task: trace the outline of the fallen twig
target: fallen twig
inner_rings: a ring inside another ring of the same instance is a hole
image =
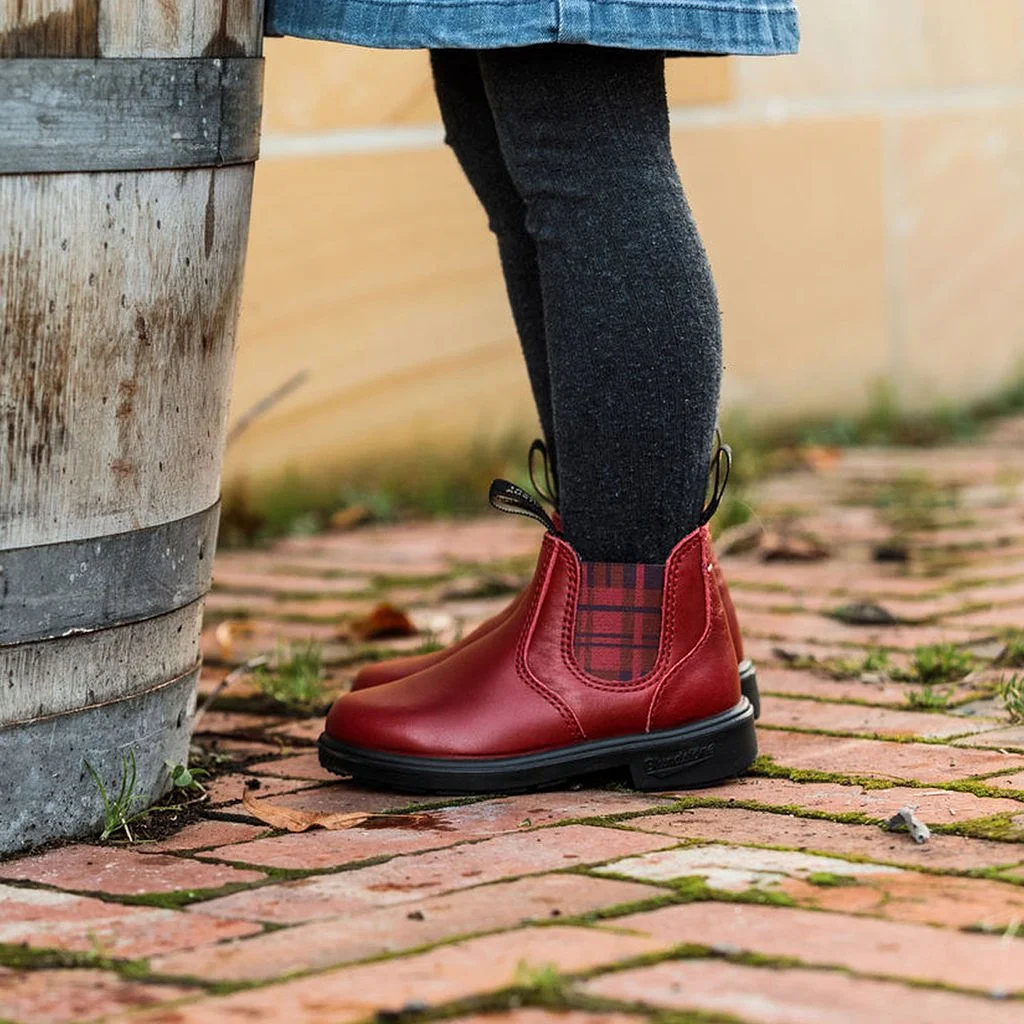
[[[309,370],[302,370],[247,410],[236,422],[228,432],[226,440],[226,448],[230,448],[233,443],[257,420],[290,395],[305,383],[309,375]]]
[[[268,663],[268,656],[260,655],[249,660],[233,669],[223,678],[206,698],[197,710],[193,724],[193,731],[196,731],[199,722],[212,705],[228,686],[256,668]]]

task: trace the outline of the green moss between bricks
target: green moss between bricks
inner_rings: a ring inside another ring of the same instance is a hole
[[[262,887],[266,882],[232,883],[217,888],[197,889],[186,889],[163,892],[139,894],[90,894],[118,903],[173,910],[177,910],[195,903],[201,902],[247,890]]]
[[[885,819],[870,816],[862,812],[825,812],[793,804],[771,805],[752,800],[725,800],[713,798],[694,797],[681,800],[666,811],[658,810],[654,814],[669,814],[696,808],[723,809],[741,809],[851,825],[883,826]],[[1012,811],[1001,814],[929,826],[937,833],[1010,842],[1024,841],[1024,826],[1012,823],[1016,816]],[[983,791],[980,795],[1013,798],[1013,792],[998,791],[994,788],[967,784],[963,791],[974,792],[977,788]],[[960,787],[904,783],[911,788],[944,788],[958,792]],[[650,817],[650,811],[636,817]],[[891,788],[891,784],[887,783],[879,788]],[[1024,816],[1024,805],[1020,813]]]
[[[819,887],[828,888],[848,887],[855,886],[859,884],[856,878],[846,875],[839,875],[828,872],[814,872],[807,876],[806,881],[811,884]]]
[[[747,775],[775,778],[785,778],[795,782],[831,782],[850,785],[859,785],[866,789],[883,789],[895,786],[917,786],[916,781],[897,777],[881,779],[869,776],[847,775],[807,769],[795,769],[777,764],[770,755],[760,755],[748,771]]]
[[[417,1006],[413,1004],[411,1008],[377,1015],[377,1024],[414,1024],[504,1013],[520,1009],[535,1008],[566,1013],[574,1011],[590,1014],[621,1014],[649,1020],[653,1024],[744,1024],[738,1018],[728,1015],[695,1011],[668,1011],[642,1003],[633,1003],[586,995],[573,989],[574,981],[587,979],[582,976],[568,977],[545,965],[537,967],[525,963],[523,970],[526,975],[544,973],[545,984],[512,986],[497,992],[458,1000],[435,1006]],[[643,962],[630,961],[626,970],[647,965]]]
[[[915,735],[895,735],[866,730],[853,731],[847,730],[834,730],[818,727],[806,727],[790,725],[783,726],[767,724],[759,724],[758,728],[763,731],[793,733],[808,735],[824,736],[842,739],[866,739],[895,744],[904,744],[948,746],[950,741],[970,734],[969,730],[955,735],[942,737],[931,737]],[[923,707],[910,701],[907,706],[923,715],[936,713],[947,708],[946,704]],[[849,702],[839,701],[844,704]]]
[[[649,808],[635,812],[625,812],[603,818],[595,816],[549,823],[539,826],[538,830],[576,824],[644,831],[631,827],[634,823],[642,824],[645,818],[670,816],[694,809],[739,809],[851,825],[881,826],[885,819],[858,812],[827,812],[792,804],[769,804],[752,799],[727,799],[699,796],[681,798],[665,806]],[[1024,827],[1011,825],[1012,813],[958,822],[942,823],[933,827],[933,831],[954,835],[1017,842],[1017,835],[1024,837]],[[1014,798],[1014,791],[1003,791],[974,783],[938,785],[911,781],[865,780],[851,780],[843,776],[826,776],[811,781],[825,781],[878,790],[901,786],[930,789],[943,788],[953,791],[979,791],[978,795]],[[697,845],[713,841],[712,837],[683,839],[680,845]],[[587,873],[590,869],[587,865],[570,869],[570,872]],[[623,880],[635,883],[637,879],[623,877]],[[874,782],[870,787],[864,784],[868,781]],[[1024,816],[1024,804],[1020,812]]]
[[[942,823],[929,826],[934,833],[957,835],[970,838],[1009,842],[1020,842],[1024,837],[1024,827],[1013,820],[1023,816],[1010,813],[1004,813],[982,818],[974,819],[961,823]]]
[[[1024,801],[1024,790],[1012,790],[1002,789],[986,784],[986,779],[1014,773],[1020,769],[1009,769],[972,779],[943,782],[927,782],[894,776],[882,778],[868,776],[848,775],[813,770],[793,769],[777,764],[770,755],[761,755],[748,771],[748,775],[775,778],[785,778],[795,782],[835,783],[845,785],[857,785],[870,790],[888,789],[896,786],[923,789],[941,789],[969,793],[981,797],[1007,798]]]
[[[56,949],[33,947],[21,944],[0,943],[0,967],[23,971],[58,969],[100,969],[112,971],[129,980],[144,980],[151,976],[147,959],[121,959],[109,957],[98,952],[74,952]]]

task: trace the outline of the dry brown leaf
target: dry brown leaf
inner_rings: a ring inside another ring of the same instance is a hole
[[[318,827],[333,831],[353,828],[376,816],[370,813],[356,812],[338,813],[309,811],[272,804],[258,800],[246,789],[243,793],[243,806],[257,819],[273,827],[296,833],[303,832],[314,827]]]
[[[800,457],[809,468],[816,471],[824,471],[832,468],[842,461],[843,455],[842,449],[836,446],[806,445],[799,450]]]
[[[762,536],[760,553],[762,561],[792,561],[796,562],[821,560],[830,557],[830,548],[819,539],[810,533],[794,531],[768,531]]]
[[[214,635],[220,651],[221,658],[225,661],[231,661],[236,641],[254,635],[254,629],[251,623],[241,620],[233,620],[229,619],[222,622],[216,627]]]
[[[731,527],[723,531],[717,539],[715,545],[720,555],[738,555],[748,553],[757,549],[760,544],[764,529],[762,524],[755,521]]]
[[[335,513],[330,517],[328,525],[332,531],[343,532],[354,528],[373,519],[373,512],[364,505],[356,504],[347,507]]]
[[[406,613],[400,609],[388,603],[380,603],[366,615],[352,620],[349,624],[349,630],[354,637],[362,641],[415,635],[418,631]]]

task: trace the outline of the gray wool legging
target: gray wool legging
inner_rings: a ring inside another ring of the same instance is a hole
[[[556,465],[565,536],[585,561],[658,562],[700,522],[721,380],[721,319],[710,268],[671,154],[663,54],[560,44],[488,51],[440,50],[431,52],[435,83],[448,141],[487,214],[497,240],[507,288],[543,430]]]

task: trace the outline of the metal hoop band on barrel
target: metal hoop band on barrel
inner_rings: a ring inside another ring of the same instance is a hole
[[[263,71],[262,58],[78,59],[24,58],[0,61],[0,174],[148,170],[220,166],[252,162],[258,157]]]
[[[144,529],[102,537],[0,551],[0,648],[124,626],[182,608],[200,599],[209,590],[220,508],[219,502],[201,512],[176,521]]]
[[[136,754],[136,794],[159,794],[167,789],[167,761],[177,765],[187,754],[199,669],[195,669],[126,698],[0,730],[0,773],[13,782],[0,788],[0,852],[41,844],[67,835],[69,828],[80,832],[100,817],[103,808],[96,787],[85,768],[86,763],[102,768],[114,751],[120,758]],[[108,784],[116,785],[117,776],[108,774]]]

